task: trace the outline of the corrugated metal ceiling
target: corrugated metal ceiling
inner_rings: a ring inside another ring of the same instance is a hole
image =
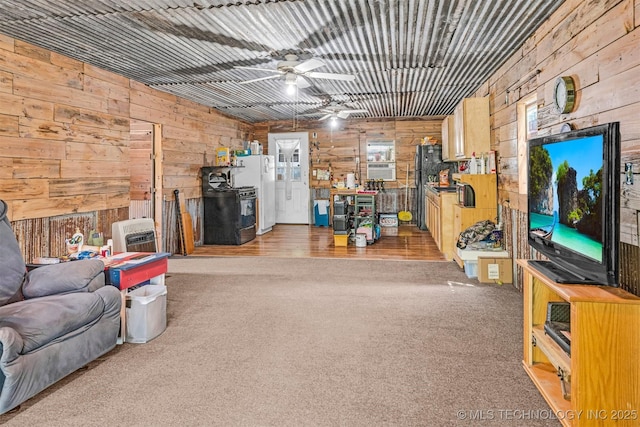
[[[295,113],[317,118],[325,115],[319,110],[331,104],[369,111],[352,115],[358,117],[413,117],[450,114],[460,99],[474,92],[526,39],[564,0],[263,0],[230,1],[218,0],[56,0],[0,0],[0,32],[122,75],[156,88],[215,108],[229,115],[251,122],[292,118]],[[310,85],[293,96],[286,95],[284,79],[268,79],[246,84],[240,82],[273,75],[267,72],[235,68],[245,66],[274,70],[287,53],[295,53],[302,59],[320,58],[325,64],[314,72],[356,74],[355,81],[308,78]]]

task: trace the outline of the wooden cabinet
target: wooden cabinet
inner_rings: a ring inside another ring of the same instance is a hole
[[[477,222],[485,220],[497,221],[497,174],[453,174],[453,180],[457,183],[465,183],[470,185],[473,189],[475,193],[475,207],[461,206],[457,204],[453,207],[453,231],[454,245],[460,233]],[[453,258],[462,269],[464,265],[463,260],[458,257],[454,251]]]
[[[453,255],[455,247],[455,240],[453,230],[454,219],[453,216],[453,211],[456,199],[456,194],[452,192],[437,192],[428,188],[426,200],[427,227],[433,238],[440,252],[449,260],[453,259]]]
[[[640,365],[637,360],[640,349],[640,298],[618,288],[588,285],[557,284],[530,266],[527,260],[517,260],[523,270],[524,314],[524,347],[523,364],[525,370],[554,412],[566,416],[558,417],[564,426],[580,427],[593,426],[640,426]],[[544,332],[548,303],[557,301],[570,303],[570,355],[563,351],[558,344]]]
[[[455,109],[454,114],[454,127],[455,157],[457,160],[470,158],[475,151],[477,157],[481,153],[490,151],[490,130],[489,97],[482,97],[480,98],[465,98],[461,102]]]
[[[442,128],[441,132],[442,138],[442,161],[457,161],[456,156],[456,147],[454,137],[455,136],[454,129],[454,115],[445,117],[442,123]]]

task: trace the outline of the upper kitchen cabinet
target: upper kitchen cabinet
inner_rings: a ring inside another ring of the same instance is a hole
[[[490,130],[489,97],[483,97],[481,98],[466,98],[461,101],[454,111],[454,126],[455,158],[458,160],[471,158],[474,151],[478,157],[480,153],[490,151]]]
[[[445,117],[442,123],[442,128],[441,132],[442,138],[442,161],[457,161],[456,156],[455,144],[454,135],[454,116],[450,115]]]

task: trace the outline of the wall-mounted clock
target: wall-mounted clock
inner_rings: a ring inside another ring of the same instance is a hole
[[[573,78],[569,76],[562,76],[557,79],[555,83],[553,97],[555,106],[560,114],[565,114],[573,111],[575,104],[575,86]]]
[[[569,132],[573,130],[575,128],[569,123],[563,123],[560,129],[561,134],[562,133]]]

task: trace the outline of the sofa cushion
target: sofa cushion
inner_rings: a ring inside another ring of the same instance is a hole
[[[93,293],[73,293],[26,300],[0,307],[0,327],[11,327],[23,338],[23,348],[20,354],[25,354],[39,348],[64,335],[97,321],[104,312],[104,301],[100,296]]]
[[[34,298],[64,293],[82,291],[86,292],[91,290],[88,287],[94,277],[99,274],[103,274],[104,268],[104,264],[102,260],[98,259],[88,259],[56,264],[47,265],[35,269],[29,272],[22,289],[25,298]]]
[[[20,299],[20,290],[26,270],[26,266],[22,257],[21,251],[7,216],[7,206],[5,202],[0,199],[0,305],[4,305],[15,300]]]

